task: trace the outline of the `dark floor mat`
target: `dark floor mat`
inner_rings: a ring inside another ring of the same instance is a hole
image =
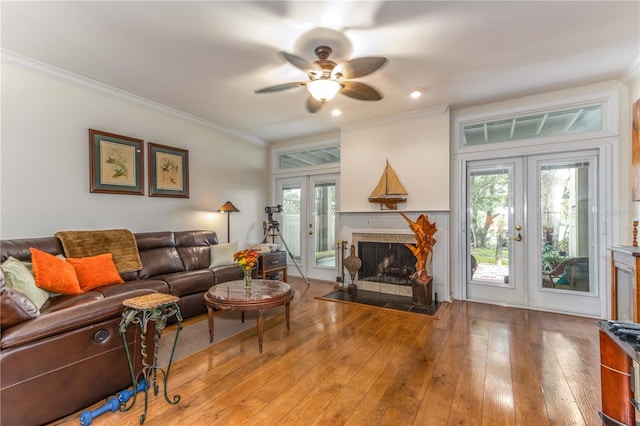
[[[325,300],[360,304],[387,309],[429,316],[438,319],[446,307],[447,303],[435,303],[431,306],[418,306],[412,303],[412,298],[408,296],[395,295],[363,290],[359,290],[353,293],[349,293],[346,291],[339,290],[317,298]]]

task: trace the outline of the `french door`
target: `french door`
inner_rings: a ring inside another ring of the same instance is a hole
[[[582,151],[563,154],[536,155],[487,160],[467,161],[466,166],[467,282],[466,299],[593,316],[601,315],[601,296],[597,278],[597,181],[598,151]]]
[[[472,161],[467,164],[467,228],[468,272],[467,299],[483,301],[494,301],[510,305],[521,306],[525,304],[525,272],[524,268],[525,246],[521,238],[524,224],[524,164],[522,156],[505,160]]]
[[[337,275],[337,269],[335,243],[336,237],[336,216],[338,196],[338,174],[276,179],[277,193],[277,203],[283,206],[280,229],[282,236],[295,260],[295,264],[288,254],[289,274],[298,275],[301,271],[306,277],[327,280],[335,280]]]

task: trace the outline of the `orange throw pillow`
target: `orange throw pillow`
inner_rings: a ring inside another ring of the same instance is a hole
[[[37,286],[45,290],[62,294],[75,294],[82,293],[76,274],[72,265],[68,263],[64,260],[34,248],[30,248],[34,275]]]
[[[80,287],[84,292],[103,285],[114,284],[120,284],[124,283],[118,272],[111,253],[82,258],[67,258],[67,262],[73,266],[79,282]]]

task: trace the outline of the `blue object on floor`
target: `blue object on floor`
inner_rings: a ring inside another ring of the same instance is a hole
[[[94,418],[109,411],[114,412],[118,410],[120,406],[126,403],[135,393],[149,389],[150,384],[148,380],[142,380],[136,389],[126,389],[116,394],[116,396],[109,398],[106,404],[92,411],[88,410],[83,412],[80,416],[80,424],[83,426],[87,426],[91,424]]]

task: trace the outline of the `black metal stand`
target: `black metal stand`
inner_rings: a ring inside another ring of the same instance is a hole
[[[146,382],[150,386],[144,386],[144,410],[140,418],[140,424],[144,423],[147,414],[148,400],[148,387],[153,387],[154,396],[158,394],[159,388],[157,381],[157,373],[161,372],[163,376],[164,398],[170,404],[177,404],[180,400],[180,395],[174,395],[173,400],[169,399],[167,392],[167,384],[179,334],[182,328],[182,316],[177,304],[178,298],[169,294],[156,293],[126,300],[122,303],[126,306],[119,326],[119,332],[122,337],[133,384],[133,389],[139,389],[139,383]],[[175,315],[177,319],[177,329],[168,365],[165,370],[158,365],[158,348],[161,335],[166,326],[167,319]],[[139,325],[140,330],[142,361],[143,367],[139,373],[135,374],[133,363],[126,339],[126,330],[131,323]],[[147,352],[147,329],[149,321],[155,322],[155,329],[153,337],[154,346],[153,363],[149,364]],[[137,393],[134,393],[131,404],[121,403],[120,411],[127,411],[135,405]]]
[[[272,220],[268,220],[268,227],[266,226],[262,229],[266,229],[263,238],[263,243],[267,242],[267,237],[270,236],[272,237],[272,243],[275,243],[275,237],[278,236],[282,242],[294,265],[308,286],[310,286],[309,282],[298,265],[285,240],[280,232],[279,227],[279,222]]]

